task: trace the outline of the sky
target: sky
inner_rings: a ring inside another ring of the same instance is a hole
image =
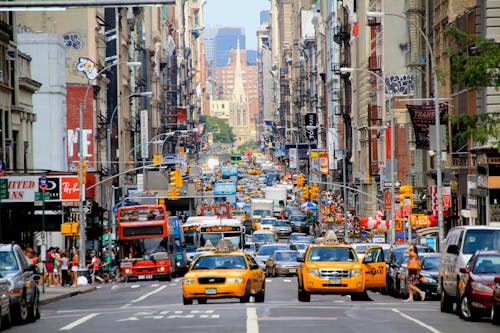
[[[270,9],[270,0],[206,0],[206,2],[204,13],[204,24],[207,25],[218,25],[217,24],[228,27],[245,27],[246,43],[247,49],[257,50],[257,43],[256,30],[260,23],[260,11]]]

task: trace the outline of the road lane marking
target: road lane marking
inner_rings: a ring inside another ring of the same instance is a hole
[[[255,307],[249,307],[248,309],[247,307],[247,312],[246,331],[248,333],[259,333],[258,320],[256,309]]]
[[[442,332],[431,326],[426,324],[423,322],[419,320],[405,314],[396,309],[393,309],[391,310],[399,314],[403,317],[409,320],[414,322],[419,325],[425,328],[434,333],[442,333]]]
[[[94,314],[90,314],[79,319],[59,329],[59,330],[63,331],[64,330],[70,330],[78,326],[91,319],[100,314],[101,313],[92,313]]]
[[[284,279],[283,282],[287,283],[291,283],[293,281],[289,279]]]
[[[130,288],[135,289],[133,288],[138,288],[141,286],[139,285],[131,285]]]
[[[335,317],[259,317],[259,321],[282,321],[301,320],[315,320],[315,321],[319,320],[326,321],[330,321],[337,320],[337,318]]]
[[[131,303],[136,303],[143,300],[152,295],[166,288],[166,286],[164,285],[146,294],[145,294],[138,298],[131,301]]]

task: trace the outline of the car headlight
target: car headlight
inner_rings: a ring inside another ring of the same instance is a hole
[[[183,279],[183,284],[186,285],[190,285],[195,283],[194,279]]]
[[[493,289],[490,287],[484,284],[476,282],[472,282],[471,285],[472,289],[477,290],[475,291],[489,292],[493,292]]]
[[[227,283],[234,283],[239,284],[243,282],[243,279],[240,277],[232,277],[227,279]]]
[[[358,269],[355,269],[351,270],[351,277],[361,276],[359,275],[361,275],[361,271]]]
[[[320,276],[319,271],[318,269],[309,269],[309,274],[313,276],[318,276],[318,277]]]

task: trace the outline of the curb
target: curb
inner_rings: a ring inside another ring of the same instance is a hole
[[[44,305],[59,301],[66,298],[72,297],[81,294],[89,293],[97,289],[94,287],[90,287],[92,288],[88,288],[81,290],[76,290],[52,297],[44,298],[46,299],[41,299],[39,302],[40,305]]]

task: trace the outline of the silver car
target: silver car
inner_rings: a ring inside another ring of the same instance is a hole
[[[16,244],[0,244],[0,273],[2,277],[8,280],[10,296],[10,309],[15,323],[22,324],[34,321],[40,317],[39,308],[39,291],[35,277],[35,267],[25,255],[20,246]]]

